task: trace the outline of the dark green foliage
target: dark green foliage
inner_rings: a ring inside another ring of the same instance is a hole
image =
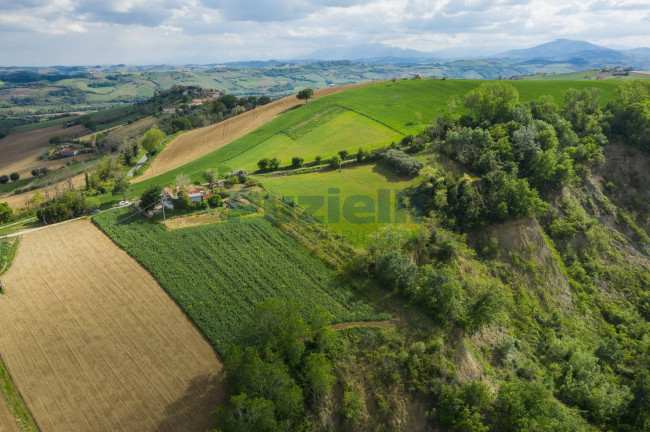
[[[9,176],[7,175],[0,175],[0,184],[6,184],[9,180]]]
[[[458,319],[461,313],[463,292],[462,285],[454,276],[450,270],[445,268],[436,269],[430,266],[425,266],[420,269],[421,274],[419,286],[420,288],[416,298],[419,304],[441,323],[447,320],[454,321]]]
[[[329,162],[329,167],[333,169],[337,169],[341,167],[341,158],[337,155],[336,155],[332,157]]]
[[[306,102],[311,98],[313,97],[314,93],[312,89],[308,88],[301,90],[297,93],[297,98]]]
[[[13,211],[6,202],[0,202],[0,224],[2,224],[10,222],[13,218]]]
[[[216,208],[221,207],[222,203],[222,199],[220,195],[216,194],[207,199],[207,204],[212,208]]]
[[[424,164],[416,159],[399,150],[388,150],[385,155],[384,158],[387,164],[396,171],[401,174],[408,175],[415,175],[423,168]]]
[[[139,206],[143,209],[149,209],[160,202],[161,202],[162,187],[158,185],[152,185],[145,190],[141,196]]]
[[[12,182],[19,180],[20,176],[19,173],[14,172],[12,173],[11,173],[9,177]]]
[[[630,82],[626,83],[618,89],[620,96],[620,100],[613,100],[609,101],[607,106],[612,114],[609,123],[612,135],[619,137],[636,146],[650,152],[650,83],[639,80]]]
[[[408,256],[401,253],[397,250],[389,250],[377,258],[376,272],[378,280],[388,289],[403,294],[410,294],[415,287],[417,275],[417,267]]]
[[[519,99],[519,95],[516,89],[509,84],[496,82],[492,82],[483,84],[467,93],[464,100],[464,104],[473,114],[479,123],[486,121],[493,123],[499,123],[511,120]]]
[[[457,387],[453,387],[448,385],[443,386],[440,403],[434,412],[430,413],[431,416],[436,417],[442,424],[451,428],[456,431],[469,432],[485,432],[489,430],[488,426],[483,424],[484,414],[489,409],[493,398],[485,384],[476,381],[463,384]]]
[[[277,427],[281,430],[288,430],[301,423],[300,417],[305,409],[305,398],[313,404],[319,404],[331,391],[336,379],[332,374],[333,368],[325,352],[307,352],[307,342],[317,342],[318,338],[311,339],[323,333],[329,323],[329,316],[317,308],[308,320],[301,314],[297,305],[273,299],[259,303],[241,337],[243,345],[230,345],[224,356],[226,378],[232,394],[230,406],[218,408],[217,415],[225,431],[258,430],[268,427]],[[317,343],[313,347],[323,350],[323,346]],[[246,429],[254,426],[261,429]]]
[[[338,153],[342,161],[346,159],[348,157],[349,153],[347,150],[340,150]]]
[[[297,168],[301,167],[302,166],[304,162],[304,158],[298,157],[293,157],[292,160],[292,167]]]

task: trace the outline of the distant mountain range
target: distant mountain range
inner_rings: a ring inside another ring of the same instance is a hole
[[[420,64],[446,61],[450,59],[457,60],[488,59],[511,66],[516,65],[526,65],[531,68],[537,65],[543,67],[552,64],[567,64],[567,70],[578,70],[592,67],[615,66],[629,66],[635,69],[650,69],[650,48],[636,48],[624,50],[617,50],[601,46],[585,41],[563,39],[557,40],[529,48],[511,50],[496,54],[482,54],[478,53],[470,54],[466,51],[449,49],[433,52],[425,52],[391,46],[383,44],[367,44],[351,46],[331,47],[319,50],[305,56],[303,60],[348,60],[379,64],[392,63],[413,63]]]

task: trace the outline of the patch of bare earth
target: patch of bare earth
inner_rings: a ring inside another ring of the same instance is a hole
[[[285,112],[303,103],[293,95],[257,108],[216,124],[202,128],[196,129],[180,135],[169,143],[159,155],[153,161],[148,169],[140,176],[134,179],[134,183],[159,175],[188,163],[213,151],[255,130]],[[365,86],[376,82],[361,83],[325,88],[314,91],[314,99],[354,88]]]
[[[19,173],[22,178],[31,177],[30,171],[33,169],[47,167],[52,170],[64,166],[71,158],[60,159],[52,161],[38,160],[39,153],[49,144],[49,139],[58,135],[64,137],[77,137],[84,134],[85,128],[81,125],[65,128],[61,125],[60,125],[9,135],[0,140],[0,172],[4,174],[15,172]],[[75,157],[75,161],[90,157],[90,155],[80,155]]]
[[[24,235],[11,269],[2,277],[7,293],[0,297],[0,352],[17,388],[42,431],[201,431],[215,427],[211,410],[224,401],[225,392],[220,383],[221,362],[208,343],[148,272],[87,220],[80,220]]]

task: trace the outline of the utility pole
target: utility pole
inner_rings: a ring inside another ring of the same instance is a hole
[[[165,227],[166,225],[165,206],[164,197],[165,192],[163,191],[161,195],[161,203],[163,215],[163,220]]]

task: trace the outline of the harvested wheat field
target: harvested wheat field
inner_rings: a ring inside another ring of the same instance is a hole
[[[0,155],[2,155],[0,162],[0,172],[3,174],[8,174],[12,172],[18,172],[22,178],[29,177],[32,169],[36,168],[47,167],[51,169],[59,168],[64,165],[69,159],[62,159],[51,161],[39,160],[38,155],[49,143],[49,139],[55,136],[59,135],[63,137],[76,137],[84,134],[85,128],[81,125],[65,128],[61,125],[60,125],[9,135],[0,140]],[[81,155],[75,157],[76,161],[93,156],[89,154]]]
[[[180,135],[169,143],[164,149],[153,161],[148,169],[140,176],[134,179],[134,183],[153,177],[179,167],[211,152],[253,131],[288,110],[303,103],[293,95],[257,108],[216,124],[190,131]],[[314,91],[314,99],[354,88],[376,83],[375,81],[325,88]]]
[[[3,277],[6,293],[0,297],[0,350],[5,364],[41,431],[201,431],[215,426],[210,411],[223,401],[224,392],[220,384],[221,363],[210,345],[150,275],[87,220],[80,220],[23,235],[16,257],[10,269]]]

